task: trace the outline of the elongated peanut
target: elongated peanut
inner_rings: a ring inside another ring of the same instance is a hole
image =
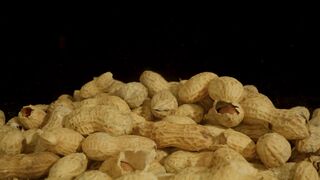
[[[82,153],[72,153],[58,160],[51,168],[49,172],[48,178],[57,179],[70,179],[70,180],[81,174],[85,171],[87,167],[88,161],[87,157]]]
[[[207,129],[208,129],[209,132],[212,137],[216,137],[220,135],[222,133],[227,130],[227,128],[219,125],[213,125],[207,124],[203,126]]]
[[[112,179],[109,175],[98,170],[88,170],[90,171],[86,171],[75,178],[75,180],[112,180]]]
[[[278,167],[286,163],[289,158],[290,158],[291,154],[291,147],[288,141],[281,135],[277,133],[268,133],[258,138],[256,149],[257,147],[257,153],[259,157],[265,166],[270,168],[271,167]]]
[[[311,162],[306,161],[302,161],[298,163],[295,171],[294,178],[292,179],[297,180],[319,180],[319,176],[317,171],[314,167]]]
[[[262,95],[248,98],[241,102],[243,108],[245,113],[244,115],[244,119],[248,119],[256,121],[264,121],[270,123],[272,126],[272,130],[282,135],[289,140],[301,139],[305,138],[309,136],[309,129],[307,124],[307,120],[304,113],[302,113],[301,108],[297,109],[276,109],[270,101],[269,99]]]
[[[148,90],[142,83],[138,82],[131,82],[122,86],[116,93],[116,95],[117,95],[126,101],[130,107],[131,108],[135,108],[140,106],[148,96]]]
[[[202,99],[206,96],[208,95],[208,85],[210,81],[218,77],[217,75],[211,72],[203,72],[193,76],[186,82],[182,84],[178,92],[179,100],[184,103],[194,103],[201,100]]]
[[[102,132],[98,132],[96,133],[90,134],[82,143],[82,148],[83,152],[87,155],[89,159],[102,161],[106,159],[107,157],[115,155],[122,151],[146,151],[152,153],[152,151],[155,151],[156,143],[150,139],[144,137],[133,135],[126,135],[115,137],[111,136],[106,133]]]
[[[146,87],[147,87],[149,96],[152,97],[157,93],[163,90],[169,90],[170,87],[168,82],[159,74],[155,72],[147,70],[141,74],[139,79],[142,84]]]
[[[44,122],[46,114],[45,110],[40,106],[36,105],[29,105],[23,107],[18,114],[18,116],[19,120],[25,129],[38,128],[42,127],[41,126]]]
[[[108,72],[104,73],[83,85],[80,90],[80,94],[79,92],[80,97],[85,98],[89,98],[94,96],[102,92],[107,92],[108,89],[112,84],[114,80],[113,79],[113,75],[111,72]]]
[[[174,115],[185,116],[186,116],[192,119],[196,122],[199,123],[203,118],[204,114],[204,110],[200,105],[194,104],[183,104],[178,107],[174,113]]]
[[[21,131],[13,127],[8,126],[4,125],[6,126],[0,126],[0,155],[13,155],[20,154],[23,150],[23,142],[24,138]]]
[[[142,136],[145,136],[152,139],[156,142],[158,148],[171,147],[175,147],[183,149],[183,150],[196,151],[212,148],[211,147],[213,144],[213,140],[211,135],[209,131],[203,126],[195,124],[180,124],[172,123],[165,121],[160,121],[153,123],[147,123],[144,127],[140,127],[139,132]]]
[[[229,103],[236,103],[240,102],[243,97],[243,95],[244,89],[242,84],[236,79],[232,77],[227,76],[223,76],[221,77],[215,78],[210,81],[208,87],[208,91],[209,95],[213,100],[217,101],[221,101]]]
[[[25,154],[9,155],[5,155],[0,157],[0,179],[20,178],[24,179],[31,178],[29,179],[34,179],[46,176],[48,174],[49,170],[54,163],[59,159],[59,157],[53,153],[49,152],[40,152],[38,153]]]
[[[100,131],[107,132],[113,135],[117,135],[130,134],[132,131],[133,125],[133,121],[131,118],[130,114],[126,114],[122,113],[114,108],[106,105],[100,105],[92,107],[85,107],[77,109],[69,114],[70,115],[65,116],[64,121],[64,127],[70,128],[75,130],[79,132],[83,135],[86,135],[95,132]]]
[[[174,111],[178,108],[178,104],[177,100],[172,94],[169,90],[164,90],[157,93],[152,97],[151,102],[151,110],[153,115],[158,118],[163,118],[174,113]]]
[[[0,111],[0,127],[4,125],[6,121],[4,112],[1,110]]]
[[[181,150],[173,153],[164,159],[164,166],[169,173],[177,173],[184,169],[188,167],[211,167],[212,163],[212,160],[213,152],[209,151],[199,152],[195,152],[181,151]]]
[[[55,129],[50,129],[45,131],[41,134],[39,136],[39,142],[37,143],[41,143],[41,145],[49,151],[60,155],[66,155],[77,152],[80,148],[80,144],[81,142],[84,138],[81,134],[71,129],[65,128],[53,128]]]
[[[131,112],[129,105],[122,99],[120,97],[112,95],[110,95],[106,93],[100,93],[94,96],[94,97],[83,100],[77,104],[77,108],[95,106],[102,105],[106,105],[111,106],[116,109],[120,111],[120,112],[127,113]]]

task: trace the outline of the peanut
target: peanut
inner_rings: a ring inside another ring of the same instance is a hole
[[[4,125],[6,121],[5,115],[3,111],[1,109],[0,112],[0,127]]]
[[[169,84],[161,75],[157,73],[152,71],[146,70],[141,74],[139,79],[142,84],[146,87],[147,87],[149,96],[152,97],[157,93],[163,90],[169,90],[170,88]]]
[[[257,153],[265,166],[270,168],[273,167],[278,167],[286,163],[289,158],[290,158],[291,154],[291,147],[288,141],[281,135],[277,133],[268,133],[258,138],[256,149],[257,147]]]
[[[135,108],[140,106],[148,96],[148,91],[147,89],[142,83],[138,82],[131,82],[122,86],[116,93],[116,95],[117,95],[127,102],[130,107],[131,108]]]
[[[178,107],[178,103],[176,99],[169,90],[164,90],[157,93],[152,97],[151,102],[151,111],[154,116],[158,118],[163,118],[174,113],[174,112]]]
[[[107,92],[108,89],[112,84],[114,82],[113,75],[111,72],[107,72],[100,75],[100,76],[95,78],[91,81],[88,82],[81,87],[79,94],[81,98],[89,98],[94,96],[98,94],[103,92]]]
[[[70,179],[70,180],[78,176],[84,172],[87,168],[88,160],[84,153],[73,153],[63,157],[53,164],[53,165],[50,169],[48,177],[48,179]]]
[[[38,153],[25,154],[9,155],[5,155],[0,157],[0,179],[20,178],[25,179],[29,178],[32,179],[43,177],[47,175],[51,167],[59,158],[58,156],[52,153],[48,152],[40,152]]]
[[[144,151],[149,152],[152,156],[153,152],[155,155],[155,150],[156,144],[151,140],[147,138],[139,136],[133,135],[126,135],[115,137],[112,136],[102,132],[97,132],[99,133],[94,133],[89,135],[82,143],[82,148],[83,152],[87,155],[89,159],[102,161],[106,159],[107,157],[116,155],[117,154],[122,151]]]
[[[0,126],[0,155],[13,155],[20,154],[23,150],[23,144],[24,138],[21,131],[13,127],[8,126],[4,125],[6,126]]]
[[[144,179],[153,180],[157,180],[158,178],[153,174],[149,172],[139,171],[134,171],[136,172],[126,174],[120,177],[115,179],[116,180],[139,180]]]
[[[313,167],[312,163],[311,163],[307,161],[302,161],[298,163],[295,171],[294,178],[292,179],[297,180],[319,180],[319,176],[317,170]]]
[[[46,114],[45,110],[40,106],[38,105],[27,105],[29,106],[24,106],[20,111],[18,115],[19,122],[22,124],[25,129],[38,128],[40,128],[42,124],[43,124],[45,120]]]
[[[185,116],[186,116],[192,119],[197,123],[200,123],[204,116],[204,110],[200,105],[194,104],[183,104],[179,106],[174,113],[174,115]]]
[[[193,76],[186,82],[182,84],[178,92],[179,100],[184,103],[194,103],[199,101],[208,95],[208,85],[211,80],[216,78],[219,77],[215,74],[211,72],[203,72]]]

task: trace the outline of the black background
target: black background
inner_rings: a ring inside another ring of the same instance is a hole
[[[169,80],[185,79],[197,73],[204,71],[211,71],[221,76],[225,75],[235,77],[244,84],[255,84],[261,92],[269,96],[279,108],[286,108],[298,105],[304,105],[312,109],[320,106],[319,75],[317,63],[319,59],[316,36],[315,21],[309,16],[298,10],[284,13],[270,12],[241,13],[219,12],[212,8],[204,9],[144,9],[114,8],[103,13],[84,12],[68,14],[39,14],[31,15],[27,14],[15,15],[10,14],[1,16],[1,53],[0,78],[1,82],[0,109],[4,110],[9,118],[15,115],[23,105],[32,104],[49,103],[63,93],[72,94],[73,90],[79,89],[81,85],[104,72],[111,71],[115,78],[125,82],[137,81],[141,72],[147,69],[153,70],[160,73]]]

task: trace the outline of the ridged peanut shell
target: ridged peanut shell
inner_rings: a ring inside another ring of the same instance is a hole
[[[320,108],[317,108],[313,111],[312,116],[309,122],[310,125],[319,126],[320,126]]]
[[[198,123],[203,119],[204,115],[204,110],[200,105],[194,104],[183,104],[179,106],[174,113],[174,115],[185,116],[186,116],[192,119],[197,123]]]
[[[197,124],[194,120],[186,116],[170,115],[162,119],[162,121],[165,121],[173,123],[182,124]]]
[[[147,87],[149,96],[151,97],[157,93],[163,90],[169,90],[170,88],[168,81],[167,81],[159,74],[153,71],[146,70],[141,74],[139,79],[142,84],[146,87]]]
[[[169,90],[164,90],[157,93],[152,97],[151,102],[151,111],[154,116],[158,118],[163,118],[174,113],[174,111],[178,108],[178,104],[177,100],[172,94]]]
[[[151,103],[151,98],[150,100],[149,98],[145,100],[141,106],[136,108],[131,111],[134,112],[143,117],[148,121],[151,121],[155,119],[154,115],[152,114]]]
[[[306,153],[313,153],[317,152],[320,148],[320,127],[312,125],[310,125],[309,128],[310,132],[310,136],[305,138],[306,139],[297,140],[296,145],[296,147],[299,152]]]
[[[37,105],[29,105],[23,107],[18,114],[18,118],[21,123],[25,129],[38,128],[42,127],[41,126],[44,122],[46,115],[46,113],[44,109]]]
[[[90,81],[85,84],[80,88],[80,92],[79,95],[83,98],[89,98],[94,96],[102,92],[106,92],[113,82],[113,75],[111,72],[107,72],[102,74],[98,77],[92,78],[94,79]]]
[[[6,121],[4,112],[1,110],[0,111],[0,127],[4,125]]]
[[[222,101],[230,103],[240,102],[243,97],[243,95],[244,89],[242,84],[236,79],[232,77],[227,76],[223,76],[214,79],[209,82],[208,89],[209,96],[214,100],[217,101]]]
[[[70,179],[70,180],[78,176],[84,172],[87,168],[88,160],[84,153],[72,153],[58,160],[51,168],[49,172],[48,178],[57,179]]]
[[[80,148],[81,142],[84,138],[80,133],[71,129],[65,128],[55,128],[43,132],[43,133],[39,135],[39,143],[49,151],[60,155],[66,155],[77,152]]]
[[[242,123],[237,126],[233,129],[244,134],[248,136],[255,141],[257,141],[259,137],[260,137],[267,133],[271,132],[271,131],[267,125],[261,124],[251,124],[253,125],[247,124]]]
[[[4,125],[6,126],[0,126],[0,155],[14,155],[19,154],[23,151],[24,139],[23,135],[21,131],[13,127],[8,126]]]
[[[317,171],[311,162],[306,161],[302,161],[298,163],[295,171],[294,178],[292,179],[297,180],[319,180],[319,175]]]
[[[40,129],[29,129],[27,130],[22,132],[22,134],[24,138],[24,144],[23,153],[30,153],[35,152],[36,148],[37,145],[39,140],[39,136],[43,131]]]
[[[240,124],[242,121],[244,117],[244,112],[240,104],[236,103],[227,103],[219,101],[215,101],[212,108],[209,111],[206,116],[206,120],[207,119],[209,124],[211,124],[215,125],[217,123],[216,122],[221,125],[227,127],[234,127]]]
[[[281,135],[277,133],[267,133],[258,139],[256,146],[257,153],[260,159],[266,167],[270,168],[274,167],[278,167],[286,163],[290,157],[291,155],[291,147],[288,141]]]
[[[169,173],[177,173],[188,167],[210,167],[212,164],[212,160],[213,152],[209,151],[199,152],[193,152],[183,151],[179,150],[179,151],[174,152],[165,158],[163,162],[164,166]]]
[[[131,108],[135,108],[140,106],[148,96],[148,90],[142,83],[138,82],[130,82],[121,87],[116,93],[117,95],[127,102],[130,107]]]
[[[75,178],[74,180],[112,180],[112,179],[109,175],[98,170],[88,170],[90,171],[86,171]]]
[[[122,113],[111,106],[103,105],[99,105],[92,107],[85,107],[77,109],[69,114],[64,119],[64,127],[73,129],[79,132],[83,135],[86,135],[95,132],[100,131],[107,132],[113,135],[117,135],[130,134],[132,131],[133,125],[133,121],[131,118],[130,114],[126,114]]]
[[[47,175],[51,167],[59,158],[60,157],[54,154],[55,153],[47,152],[40,152],[38,153],[10,155],[8,155],[0,156],[0,179],[6,179],[17,178],[28,179],[26,178],[34,179],[42,177]]]
[[[183,84],[181,86],[178,93],[179,99],[181,102],[186,103],[194,103],[201,100],[202,99],[208,95],[208,85],[210,81],[218,77],[217,75],[211,72],[201,72],[203,73],[199,73],[193,76]]]
[[[139,180],[143,179],[150,180],[158,180],[158,178],[153,174],[149,172],[139,171],[135,171],[135,172],[127,174],[124,175],[120,177],[115,179],[116,180]]]
[[[102,161],[106,159],[107,157],[115,155],[122,151],[143,151],[141,150],[150,151],[154,151],[156,146],[155,142],[150,139],[144,137],[133,135],[126,135],[115,137],[103,132],[99,132],[91,134],[82,142],[82,148],[83,152],[87,155],[89,159]]]
[[[139,127],[139,131],[140,135],[150,138],[156,142],[158,148],[171,147],[176,147],[185,150],[192,151],[196,151],[203,150],[211,148],[213,141],[212,137],[208,129],[203,126],[196,124],[180,124],[172,123],[165,121],[160,121],[153,123],[147,123],[143,126]]]
[[[256,146],[254,142],[251,138],[244,134],[236,131],[232,129],[229,129],[223,132],[218,136],[220,145],[226,145],[231,148],[235,150],[240,153],[243,157],[249,160],[254,158],[256,155]]]

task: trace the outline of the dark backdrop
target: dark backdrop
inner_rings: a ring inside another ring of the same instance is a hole
[[[72,94],[74,89],[79,89],[81,85],[104,72],[111,71],[115,78],[126,82],[137,81],[141,72],[146,69],[157,71],[169,80],[184,79],[203,71],[211,71],[221,75],[233,76],[245,84],[255,84],[261,92],[269,96],[277,106],[285,108],[297,105],[305,105],[312,109],[320,105],[318,65],[315,65],[319,59],[317,52],[314,27],[315,22],[310,17],[297,10],[285,13],[267,12],[258,12],[245,14],[239,13],[219,13],[212,9],[174,10],[153,9],[145,10],[115,8],[104,13],[96,13],[86,12],[71,14],[38,14],[34,15],[22,14],[18,16],[10,14],[1,17],[1,45],[2,43],[0,78],[1,82],[0,109],[4,110],[9,118],[16,115],[21,107],[28,104],[49,103],[63,93]]]

